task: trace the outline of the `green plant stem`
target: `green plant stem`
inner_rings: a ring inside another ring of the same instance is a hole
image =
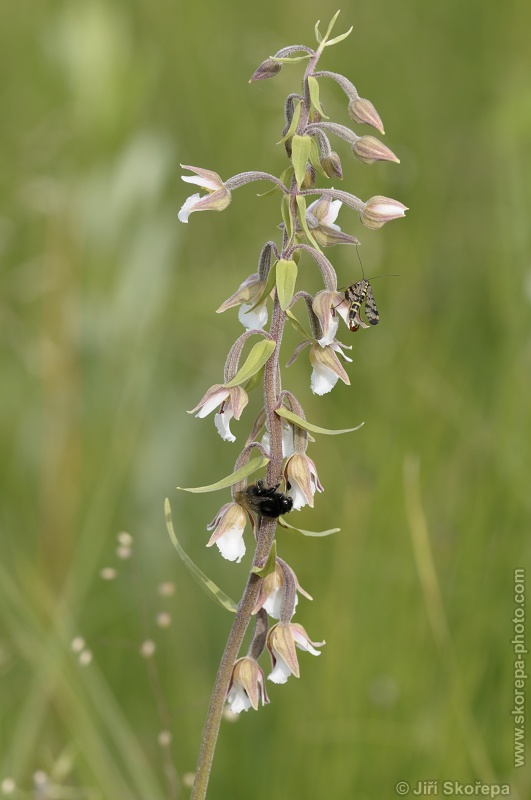
[[[190,800],[201,800],[205,799],[225,702],[234,664],[238,656],[257,599],[262,578],[251,572],[237,611],[218,670],[204,727],[193,787],[191,793]],[[276,342],[276,349],[266,363],[264,374],[264,402],[268,427],[270,435],[270,459],[267,470],[267,478],[270,485],[278,483],[282,476],[282,421],[275,411],[279,401],[280,390],[279,371],[279,354],[285,320],[285,314],[281,309],[277,298],[275,297],[270,333]],[[252,566],[263,567],[269,555],[276,531],[276,519],[260,517],[257,535],[257,543]]]

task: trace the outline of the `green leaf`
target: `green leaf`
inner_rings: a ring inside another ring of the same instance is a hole
[[[177,538],[172,524],[171,509],[170,503],[168,498],[165,499],[165,513],[167,529],[171,540],[180,557],[192,576],[206,593],[220,605],[234,614],[237,610],[237,604],[229,597],[211,580],[200,570],[186,553],[180,544]]]
[[[243,388],[248,393],[249,393],[262,383],[263,376],[264,370],[263,366],[259,371],[252,376],[245,384]]]
[[[289,305],[293,297],[298,270],[297,264],[292,260],[280,259],[277,264],[276,275],[276,286],[280,305],[282,310],[285,311]]]
[[[276,343],[270,339],[263,338],[257,343],[253,347],[244,364],[238,371],[232,380],[224,384],[225,388],[230,388],[241,385],[251,378],[257,372],[258,372],[270,357],[275,349]]]
[[[308,333],[300,322],[291,310],[287,308],[286,314],[294,328],[303,335],[305,339],[312,339],[312,336]]]
[[[276,280],[276,267],[277,261],[269,268],[268,277],[264,288],[261,294],[256,302],[249,311],[253,311],[267,299],[267,298],[275,286]]]
[[[318,43],[321,43],[322,39],[322,35],[320,33],[319,28],[320,20],[318,20],[315,25],[314,28],[315,36]]]
[[[182,487],[175,487],[179,490],[194,493],[203,493],[215,491],[227,488],[237,483],[263,467],[270,461],[266,456],[259,456],[251,459],[244,465],[230,475],[223,478],[219,481],[213,484],[205,486],[188,488]]]
[[[286,57],[280,57],[270,56],[269,58],[274,61],[280,63],[293,63],[309,59],[311,56],[311,54],[305,54],[300,56]]]
[[[334,528],[323,531],[318,532],[314,531],[310,531],[298,528],[286,522],[283,517],[279,517],[278,521],[281,527],[285,528],[292,531],[296,532],[308,537],[313,537],[317,538],[321,537],[325,537],[335,533],[340,532],[341,528]]]
[[[325,46],[330,46],[335,44],[343,40],[349,36],[353,29],[352,25],[351,28],[346,32],[326,42]]]
[[[276,559],[277,555],[276,548],[276,542],[274,539],[266,564],[261,568],[254,566],[251,568],[251,572],[263,578],[270,574],[274,572],[276,567]]]
[[[317,79],[312,76],[308,76],[308,84],[310,95],[311,102],[316,111],[325,119],[330,119],[325,114],[320,104],[319,97],[319,85]]]
[[[294,112],[291,123],[286,133],[283,137],[278,143],[279,144],[288,140],[294,133],[297,129],[301,114],[302,100],[297,103],[295,107]]]
[[[324,170],[321,164],[321,158],[319,148],[314,138],[312,136],[312,144],[309,159],[311,164],[314,168],[317,171],[324,177],[328,180],[328,175]]]
[[[284,224],[289,237],[291,239],[293,235],[293,221],[291,213],[291,209],[288,195],[283,195],[281,202],[281,211]]]
[[[328,40],[328,38],[332,31],[340,12],[340,10],[338,10],[330,22],[325,35],[324,34],[323,41],[326,43]]]
[[[298,195],[297,194],[296,199],[299,212],[298,216],[300,224],[309,242],[320,252],[322,252],[318,244],[311,233],[308,227],[306,220],[306,204],[304,196]]]
[[[299,190],[306,174],[306,168],[309,158],[311,146],[311,139],[308,135],[302,136],[295,134],[292,139],[292,150],[291,161],[294,169],[297,185]]]
[[[275,410],[277,415],[286,419],[301,428],[316,433],[330,435],[337,435],[355,431],[361,428],[365,424],[363,423],[353,428],[332,430],[322,428],[306,421],[283,406],[282,406]]]

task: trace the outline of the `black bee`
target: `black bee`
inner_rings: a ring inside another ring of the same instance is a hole
[[[282,514],[288,513],[292,510],[293,504],[292,498],[277,490],[280,484],[270,487],[266,487],[264,479],[260,479],[255,483],[251,484],[245,489],[235,493],[235,500],[248,510],[256,513],[261,516],[273,518],[277,518]]]
[[[349,329],[354,332],[359,329],[361,321],[359,314],[361,308],[365,303],[365,314],[369,323],[372,325],[378,324],[380,318],[373,294],[371,286],[368,280],[364,279],[349,286],[345,291],[345,300],[350,303],[349,314]]]

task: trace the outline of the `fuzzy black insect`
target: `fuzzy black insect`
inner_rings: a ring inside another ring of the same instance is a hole
[[[249,510],[254,512],[261,516],[273,518],[277,518],[281,515],[290,512],[293,506],[293,502],[292,498],[277,490],[280,484],[271,487],[267,487],[264,480],[260,479],[255,483],[251,484],[244,490],[235,493],[235,500]]]

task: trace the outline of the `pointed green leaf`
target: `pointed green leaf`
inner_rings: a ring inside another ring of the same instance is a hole
[[[291,209],[289,201],[289,197],[287,195],[283,195],[281,202],[281,211],[284,224],[289,238],[291,239],[293,235],[293,221],[291,213]]]
[[[270,268],[268,273],[268,277],[264,288],[261,294],[256,302],[249,311],[249,312],[253,311],[265,301],[275,286],[276,280],[276,261]]]
[[[251,572],[263,578],[270,574],[274,572],[276,567],[276,559],[277,555],[276,550],[276,542],[274,539],[266,564],[261,568],[254,566],[251,568]]]
[[[300,56],[286,57],[280,57],[270,56],[271,60],[272,60],[278,63],[293,63],[298,62],[304,60],[308,60],[311,56],[311,54],[305,54]]]
[[[340,10],[338,10],[330,22],[325,35],[324,36],[322,41],[327,42],[330,35],[336,22],[340,12]]]
[[[319,28],[320,20],[318,20],[315,25],[314,28],[315,36],[318,43],[321,43],[322,39],[322,35],[320,33]]]
[[[330,46],[335,44],[343,40],[349,36],[353,29],[352,25],[351,28],[346,32],[326,42],[325,46]]]
[[[309,158],[311,146],[311,139],[308,135],[302,136],[295,134],[292,140],[292,150],[291,161],[294,169],[297,185],[299,190],[306,174],[306,168]]]
[[[264,367],[262,367],[259,371],[252,376],[245,384],[243,388],[248,394],[258,386],[262,384],[263,379]]]
[[[299,212],[298,216],[300,224],[309,242],[320,252],[322,252],[318,244],[311,233],[308,227],[306,220],[306,204],[304,196],[298,195],[297,194],[296,199]]]
[[[194,493],[202,493],[215,491],[227,488],[237,483],[263,467],[270,461],[264,456],[259,456],[251,459],[243,466],[228,476],[213,484],[199,487],[185,488],[187,487],[175,487],[179,490]]]
[[[325,119],[330,119],[325,114],[320,104],[319,97],[319,85],[317,79],[312,76],[308,76],[308,84],[310,95],[311,102],[316,111]]]
[[[282,173],[279,179],[284,185],[287,189],[291,181],[292,167],[290,166]],[[276,184],[270,189],[265,192],[261,193],[257,193],[257,197],[266,197],[271,195],[282,191],[280,185]]]
[[[273,340],[264,338],[257,342],[253,347],[244,364],[238,371],[232,380],[224,384],[225,388],[230,388],[241,385],[251,378],[257,372],[258,372],[270,357],[275,349],[276,344]]]
[[[286,522],[283,517],[279,517],[278,521],[281,527],[301,534],[308,537],[325,537],[335,533],[340,532],[341,528],[334,528],[323,531],[318,532],[301,529],[290,524]]]
[[[291,123],[286,133],[282,138],[277,144],[279,144],[286,141],[294,134],[297,129],[298,124],[300,119],[302,103],[302,100],[297,103],[295,107]]]
[[[316,141],[312,136],[312,144],[310,152],[309,160],[314,169],[320,173],[324,177],[328,180],[328,175],[324,170],[321,164],[321,155]]]
[[[295,329],[303,335],[305,339],[312,339],[312,336],[305,330],[303,326],[297,318],[290,309],[286,309],[286,313],[291,323]]]
[[[165,513],[167,529],[171,540],[180,557],[192,576],[202,588],[209,596],[223,607],[233,613],[237,612],[237,604],[229,597],[211,580],[200,570],[186,553],[180,544],[177,538],[172,523],[170,501],[166,497],[165,504]]]
[[[277,415],[286,419],[301,428],[316,433],[330,435],[337,435],[355,431],[361,428],[365,424],[363,423],[353,428],[332,430],[330,429],[325,429],[308,422],[292,412],[283,406],[276,409],[276,413]]]
[[[280,305],[282,310],[285,311],[293,298],[298,270],[297,264],[292,260],[280,259],[277,264],[276,275],[277,275],[276,284],[277,291]]]

